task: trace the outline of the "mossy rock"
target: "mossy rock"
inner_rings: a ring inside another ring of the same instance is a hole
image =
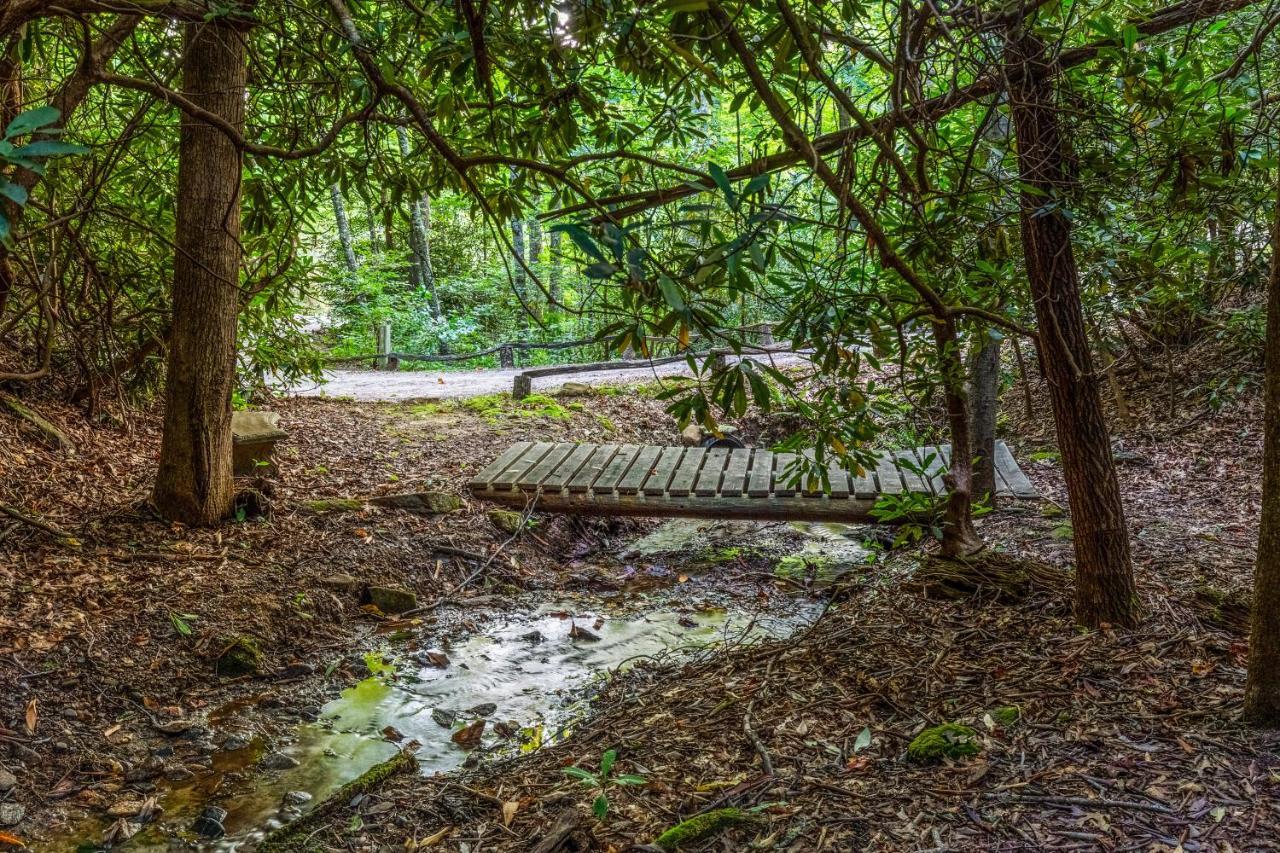
[[[358,512],[364,508],[364,502],[355,498],[324,498],[305,501],[301,504],[305,509],[313,513],[320,514],[332,512]]]
[[[263,656],[260,644],[255,638],[247,636],[237,636],[224,641],[224,648],[215,661],[215,673],[221,677],[233,678],[257,674],[261,667]]]
[[[488,510],[487,516],[489,521],[501,531],[513,535],[523,528],[524,520],[522,514],[514,511],[497,508]]]
[[[691,844],[704,840],[725,829],[740,825],[760,822],[761,818],[737,808],[722,808],[699,814],[672,827],[660,835],[654,842],[656,846],[666,851],[678,850],[682,845]]]
[[[581,397],[592,396],[595,392],[591,385],[580,382],[570,381],[562,384],[556,393],[556,396],[564,398],[569,397]]]
[[[937,762],[943,759],[955,759],[978,755],[982,748],[977,740],[977,732],[969,726],[953,723],[946,723],[941,725],[925,729],[912,740],[907,749],[907,758],[918,763],[928,763]]]
[[[458,496],[451,493],[435,491],[387,495],[368,498],[368,502],[378,506],[427,515],[437,515],[455,512],[463,508],[463,500]]]
[[[362,596],[362,602],[376,606],[382,612],[388,614],[397,614],[416,609],[418,605],[417,595],[412,592],[395,588],[376,586],[368,586]]]

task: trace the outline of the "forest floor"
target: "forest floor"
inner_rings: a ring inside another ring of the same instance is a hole
[[[649,561],[626,553],[656,523],[544,517],[517,538],[499,529],[481,504],[438,515],[409,514],[342,499],[424,490],[460,494],[467,476],[508,442],[524,439],[674,442],[675,426],[651,394],[635,389],[567,400],[536,396],[517,408],[494,398],[409,405],[290,398],[272,406],[291,435],[276,478],[259,484],[274,508],[270,516],[200,532],[162,523],[144,505],[159,446],[154,412],[94,426],[73,410],[40,406],[76,443],[76,453],[38,448],[0,417],[0,500],[63,528],[73,542],[0,518],[0,683],[15,686],[0,693],[0,819],[41,850],[74,849],[77,831],[130,835],[174,786],[189,786],[215,804],[229,790],[260,784],[247,763],[228,760],[247,751],[227,708],[254,707],[252,760],[268,766],[340,690],[376,677],[407,681],[408,669],[389,673],[361,654],[393,643],[391,662],[419,659],[446,636],[461,661],[467,636],[484,634],[513,610],[587,595],[600,634],[650,600],[691,626],[713,607],[824,613],[815,624],[786,639],[731,643],[725,651],[656,658],[610,680],[566,738],[513,758],[520,736],[493,725],[470,755],[462,774],[392,776],[344,802],[309,830],[308,850],[530,850],[545,839],[559,850],[625,850],[650,843],[684,818],[718,808],[742,822],[686,849],[929,850],[1246,850],[1275,849],[1280,772],[1277,741],[1245,729],[1239,718],[1246,646],[1243,624],[1259,506],[1260,412],[1249,389],[1212,412],[1201,397],[1167,396],[1164,383],[1133,375],[1127,382],[1133,427],[1119,431],[1118,455],[1146,620],[1138,630],[1082,632],[1071,621],[1067,589],[1038,587],[1019,600],[939,598],[913,581],[920,550],[902,549],[822,590],[772,572],[777,555],[725,548],[712,566],[701,551]],[[1046,500],[1029,511],[984,516],[981,533],[1004,553],[1066,567],[1071,557],[1069,518],[1042,389],[1033,389],[1035,411],[1027,418],[1017,389],[1006,398],[1005,436]],[[928,765],[907,760],[905,746],[922,728],[948,722],[972,726],[978,754]],[[571,764],[594,771],[612,748],[618,773],[641,775],[644,785],[606,784],[609,815],[601,822],[588,811],[597,791],[564,773]],[[429,610],[413,620],[394,620],[360,603],[367,583],[412,592]],[[258,639],[265,656],[256,674],[219,679],[213,660],[234,638]],[[1177,388],[1199,387],[1211,358],[1189,352]],[[752,444],[780,437],[779,425],[751,417],[739,425]],[[493,664],[501,643],[468,661]]]

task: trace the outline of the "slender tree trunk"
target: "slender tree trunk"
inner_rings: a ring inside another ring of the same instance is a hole
[[[1135,588],[1124,511],[1081,308],[1078,275],[1073,255],[1069,220],[1057,206],[1045,207],[1047,201],[1059,199],[1068,182],[1055,102],[1051,62],[1042,41],[1028,32],[1012,36],[1007,56],[1023,73],[1015,74],[1010,99],[1023,190],[1021,196],[1021,227],[1028,277],[1039,328],[1041,361],[1050,393],[1070,504],[1076,559],[1076,618],[1087,627],[1111,623],[1128,626],[1138,622],[1140,607]]]
[[[529,308],[527,298],[527,277],[524,264],[526,257],[524,222],[518,218],[513,218],[511,224],[513,253],[515,261],[513,273],[514,286],[521,305],[521,314],[523,326],[527,331],[529,327]]]
[[[339,239],[347,269],[353,273],[359,268],[354,250],[354,241],[343,198],[339,185],[335,183],[330,187],[331,197]]]
[[[1263,395],[1265,408],[1262,510],[1255,567],[1248,669],[1244,700],[1246,717],[1255,724],[1274,728],[1280,726],[1280,188],[1278,188],[1272,243],[1272,256],[1268,287],[1268,308],[1265,353],[1265,373]]]
[[[994,503],[996,489],[994,450],[996,420],[998,412],[998,398],[1000,365],[1001,337],[993,336],[988,329],[980,329],[981,344],[976,350],[971,371],[971,388],[970,407],[974,457],[973,488],[975,497],[987,496]]]
[[[411,203],[412,242],[421,285],[428,291],[433,319],[439,321],[443,316],[436,288],[436,284],[430,256],[430,197],[424,193],[421,199]],[[407,132],[403,127],[397,126],[396,131],[401,157],[407,160],[410,150]]]
[[[550,301],[554,310],[560,310],[563,303],[563,290],[561,261],[560,257],[562,241],[562,232],[554,230],[549,233],[548,286]]]
[[[241,152],[220,130],[182,113],[180,136],[173,292],[173,318],[168,361],[164,425],[159,466],[153,496],[158,511],[168,519],[192,525],[214,525],[229,513],[233,499],[231,414],[241,258],[240,227]],[[245,31],[221,17],[184,26],[183,87],[189,100],[239,129],[243,129],[247,71]]]
[[[949,317],[944,321],[933,319],[935,339],[942,375],[952,449],[949,469],[943,480],[949,492],[943,522],[942,553],[949,557],[966,557],[981,551],[985,547],[972,522],[972,502],[974,491],[971,438],[968,408],[963,390],[964,371],[954,319]]]

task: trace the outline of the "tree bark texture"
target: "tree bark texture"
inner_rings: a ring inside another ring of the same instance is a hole
[[[1062,191],[1068,182],[1054,92],[1052,67],[1043,42],[1027,32],[1012,34],[1006,57],[1011,62],[1009,101],[1015,127],[1019,168],[1022,183],[1020,220],[1027,273],[1039,329],[1042,366],[1048,384],[1070,504],[1076,560],[1075,616],[1082,625],[1095,627],[1103,623],[1131,626],[1138,621],[1140,608],[1134,583],[1126,523],[1098,386],[1099,379],[1093,369],[1080,298],[1078,274],[1073,254],[1069,221],[1060,208]]]
[[[559,310],[563,302],[563,294],[562,271],[560,256],[562,240],[562,232],[554,230],[549,232],[549,246],[548,291],[553,310]]]
[[[993,502],[995,498],[995,467],[994,454],[1000,366],[1000,357],[1002,338],[992,335],[988,329],[980,329],[981,341],[973,359],[970,376],[970,413],[972,430],[974,462],[973,467],[973,488],[975,497],[987,496]]]
[[[172,328],[169,351],[164,424],[159,467],[153,495],[154,504],[165,518],[193,525],[214,525],[229,513],[233,499],[231,412],[242,247],[240,241],[241,151],[220,131],[183,113],[180,132]],[[183,88],[188,98],[242,131],[247,70],[245,32],[223,19],[184,25]]]
[[[1253,723],[1272,728],[1280,727],[1280,189],[1278,189],[1278,203],[1273,230],[1271,267],[1268,286],[1268,311],[1265,349],[1263,495],[1255,570],[1248,668],[1244,700],[1246,717]]]
[[[944,555],[951,557],[968,557],[982,550],[985,546],[973,523],[972,500],[974,493],[971,437],[968,406],[962,389],[964,384],[963,367],[954,317],[943,320],[933,319],[935,339],[943,381],[952,451],[949,469],[943,479],[948,491],[947,503],[944,511],[941,548]]]
[[[348,270],[353,273],[359,268],[354,250],[354,241],[341,190],[338,184],[333,184],[330,189],[332,204],[340,243],[343,253],[345,264]]]

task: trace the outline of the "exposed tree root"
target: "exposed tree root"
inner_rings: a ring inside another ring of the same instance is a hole
[[[1040,561],[1016,557],[1002,552],[985,551],[966,558],[954,559],[933,555],[923,558],[910,585],[932,597],[956,599],[978,596],[986,596],[1005,603],[1021,602],[1038,592],[1055,592],[1069,600],[1070,578],[1066,571]]]

